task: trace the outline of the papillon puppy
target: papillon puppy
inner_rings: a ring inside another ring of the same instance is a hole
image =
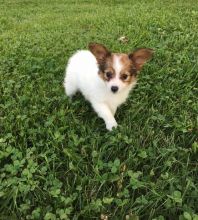
[[[125,102],[132,88],[136,85],[138,73],[146,62],[152,57],[153,49],[145,48],[138,49],[129,54],[121,53],[113,53],[107,49],[104,45],[96,43],[90,43],[88,47],[90,49],[77,51],[70,59],[66,68],[66,73],[64,81],[64,86],[67,96],[72,97],[79,90],[91,104],[97,114],[105,121],[106,128],[111,131],[113,127],[117,127],[117,123],[114,116],[118,107],[124,102]]]

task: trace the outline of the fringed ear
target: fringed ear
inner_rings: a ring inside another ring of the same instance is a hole
[[[98,62],[98,63],[103,62],[104,62],[104,61],[107,57],[111,56],[111,53],[104,45],[96,43],[90,43],[88,47],[89,49],[93,54],[96,58]]]
[[[143,66],[147,61],[151,59],[152,56],[154,51],[152,49],[146,48],[140,48],[142,49],[138,49],[128,55],[129,57],[132,61],[137,71],[140,71]]]

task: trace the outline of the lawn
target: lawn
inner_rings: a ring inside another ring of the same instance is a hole
[[[198,143],[197,139],[198,87],[198,0],[126,0],[120,1],[78,0],[0,0],[0,219],[12,220],[19,219],[42,219],[47,220],[78,219],[131,220],[143,219],[198,220]],[[104,44],[113,51],[121,52],[129,52],[138,47],[151,47],[156,52],[153,58],[144,68],[139,77],[139,82],[125,104],[118,109],[116,116],[119,127],[112,132],[108,132],[103,121],[99,119],[90,106],[81,95],[77,95],[71,102],[64,93],[63,82],[65,66],[69,57],[78,49],[86,49],[89,42],[98,42]],[[122,36],[126,36],[129,40],[126,44],[117,40]]]

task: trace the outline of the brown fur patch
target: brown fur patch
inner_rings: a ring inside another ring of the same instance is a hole
[[[115,77],[115,72],[112,66],[113,66],[113,61],[111,52],[107,49],[104,45],[96,43],[90,43],[88,47],[89,47],[89,49],[93,54],[96,58],[98,63],[99,71],[99,75],[103,80],[108,81],[113,78]]]
[[[123,68],[120,73],[120,79],[124,82],[128,84],[129,84],[137,79],[136,78],[137,73],[136,75],[137,72],[135,67],[133,63],[129,58],[127,54],[119,54],[120,58],[120,60],[121,64],[122,62]]]
[[[107,58],[104,63],[104,66],[101,68],[100,64],[99,67],[99,75],[103,80],[108,81],[113,78],[115,77],[115,70],[113,68],[113,60],[112,56],[111,56]],[[110,77],[108,76],[111,75]]]
[[[138,71],[140,71],[145,62],[146,62],[152,57],[153,51],[152,49],[147,48],[143,48],[135,50],[134,52],[129,54],[119,53],[111,53],[104,45],[96,43],[90,43],[89,45],[89,49],[97,59],[99,70],[99,75],[103,80],[108,81],[115,77],[116,73],[113,67],[113,61],[115,56],[119,57],[119,61],[120,61],[123,67],[119,74],[120,74],[120,80],[121,80],[125,83],[129,84],[135,81],[136,81]]]
[[[130,55],[129,53],[129,57],[132,61],[134,65],[138,72],[139,71],[140,71],[145,63],[150,60],[153,54],[153,50],[149,48],[141,48],[137,49],[133,52]]]
[[[102,67],[100,63],[99,66],[99,70],[100,68],[99,74],[102,79],[106,81],[108,81],[115,77],[116,74],[114,69],[113,66],[113,61],[115,56],[118,56],[120,59],[121,64],[122,62],[123,68],[120,73],[120,79],[125,83],[129,84],[134,81],[136,80],[136,70],[133,63],[129,58],[127,54],[121,53],[112,53],[111,56],[107,57],[104,61]],[[107,76],[109,72],[112,76],[110,78]],[[125,79],[126,75],[128,77]]]
[[[106,69],[106,65],[109,59],[110,61],[111,59],[111,53],[104,45],[96,43],[91,43],[88,45],[89,49],[95,57],[97,60],[99,67],[102,72],[104,72],[105,67]]]

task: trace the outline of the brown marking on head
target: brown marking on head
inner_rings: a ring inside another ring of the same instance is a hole
[[[153,50],[149,48],[139,48],[141,49],[137,49],[133,52],[128,55],[131,60],[133,63],[137,71],[140,71],[145,63],[149,60],[150,60],[153,54]]]
[[[119,79],[124,83],[129,84],[136,81],[137,75],[137,74],[141,69],[146,62],[152,57],[153,51],[153,50],[148,48],[144,48],[138,49],[133,52],[129,54],[119,53],[111,53],[104,45],[96,43],[90,43],[89,45],[89,49],[96,58],[97,62],[98,62],[99,72],[99,76],[105,81],[109,81],[114,78],[115,78],[116,74],[120,74],[119,75]],[[121,63],[121,69],[120,67],[119,73],[115,72],[118,71],[114,68],[116,59],[119,60],[120,65]]]
[[[99,71],[99,75],[103,80],[108,81],[109,81],[115,77],[115,71],[112,66],[112,62],[110,62],[106,65],[106,69],[105,67],[104,71],[99,70],[101,71]]]
[[[92,52],[96,59],[98,63],[99,67],[102,70],[100,71],[104,71],[104,70],[106,66],[107,61],[111,58],[111,53],[104,45],[96,43],[90,43],[88,46],[89,50]]]
[[[128,55],[126,54],[119,54],[120,58],[120,61],[123,67],[121,71],[120,72],[120,79],[125,83],[129,84],[134,81],[136,80],[136,78],[137,72],[135,67],[132,61],[130,60]]]
[[[93,54],[95,56],[98,63],[99,71],[99,75],[103,80],[108,81],[113,78],[115,77],[115,72],[113,68],[112,67],[112,63],[113,61],[111,52],[107,49],[104,45],[96,43],[90,43],[88,47],[89,47],[89,49]]]

